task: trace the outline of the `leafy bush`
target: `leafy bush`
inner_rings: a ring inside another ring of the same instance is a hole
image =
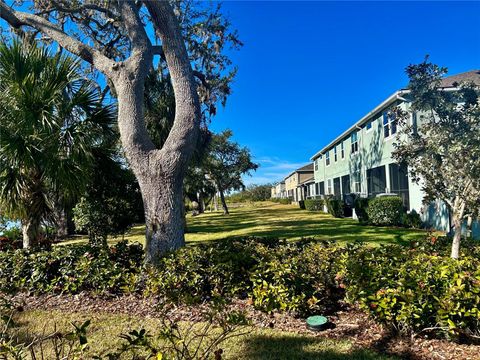
[[[332,215],[337,218],[345,217],[344,216],[344,205],[343,201],[338,199],[332,198],[326,198],[325,201],[327,208],[328,213]]]
[[[480,261],[477,257],[465,256],[460,260],[454,260],[446,256],[431,255],[415,249],[408,251],[398,246],[383,246],[375,249],[363,247],[354,256],[346,260],[345,269],[342,280],[347,288],[347,299],[351,302],[357,302],[378,321],[404,332],[417,332],[429,328],[451,335],[476,334],[480,326]]]
[[[382,197],[377,197],[370,200],[368,204],[367,211],[368,218],[370,223],[374,225],[378,225],[395,226],[401,225],[402,215],[404,211],[403,207],[403,203],[401,198],[396,196],[384,196]]]
[[[307,199],[304,201],[306,210],[311,211],[323,211],[323,207],[324,203],[322,199]]]
[[[369,220],[367,211],[369,202],[369,199],[367,198],[356,197],[355,200],[354,206],[356,215],[358,219],[361,224],[368,224]]]
[[[31,252],[27,250],[17,250],[0,253],[0,291],[7,292],[14,292],[20,290],[25,290],[37,293],[59,292],[70,293],[77,293],[83,291],[108,292],[116,293],[126,291],[133,291],[135,287],[135,275],[140,271],[143,260],[143,253],[141,245],[129,245],[121,242],[107,249],[94,247],[87,245],[78,245],[58,246],[49,251]]]
[[[419,214],[413,209],[408,213],[403,213],[401,222],[403,226],[410,228],[414,228],[418,229],[422,227],[423,223]]]
[[[133,208],[126,200],[119,197],[112,197],[103,199],[82,197],[73,210],[75,224],[78,230],[87,232],[89,236],[89,240],[92,245],[101,246],[106,245],[107,235],[118,235],[123,234],[133,225],[132,220],[134,217]]]
[[[283,310],[293,311],[299,314],[308,314],[317,311],[328,311],[339,306],[337,302],[343,297],[343,290],[338,287],[335,278],[340,269],[340,258],[344,252],[342,248],[326,243],[321,244],[308,242],[304,244],[287,245],[278,249],[272,261],[261,261],[252,275],[252,298],[256,308],[268,312],[275,310],[285,311]]]

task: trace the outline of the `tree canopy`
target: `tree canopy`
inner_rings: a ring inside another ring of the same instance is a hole
[[[395,113],[402,125],[402,130],[393,155],[398,162],[406,162],[415,181],[421,183],[426,195],[425,202],[437,199],[443,200],[452,211],[455,234],[452,247],[452,257],[457,258],[459,255],[462,221],[469,217],[477,217],[480,209],[480,106],[477,87],[471,83],[456,84],[458,88],[451,92],[440,87],[442,77],[448,70],[429,62],[427,58],[423,63],[408,66],[406,70],[410,80],[409,86],[411,102],[411,111],[405,112],[397,109]]]

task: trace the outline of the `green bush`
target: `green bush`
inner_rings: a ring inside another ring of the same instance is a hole
[[[403,226],[410,228],[414,228],[418,229],[422,227],[423,223],[419,214],[413,209],[408,213],[403,213],[401,222]]]
[[[480,327],[480,260],[472,256],[463,256],[461,260],[454,260],[446,256],[433,255],[414,249],[407,251],[401,246],[383,246],[378,248],[362,248],[346,261],[342,280],[347,289],[347,299],[351,302],[357,302],[361,308],[370,313],[374,319],[398,330],[406,332],[417,332],[429,328],[451,336],[476,333]]]
[[[327,208],[328,213],[332,215],[337,218],[345,217],[344,216],[344,205],[343,201],[338,199],[332,198],[326,198],[325,201]]]
[[[360,223],[363,224],[368,224],[369,220],[367,211],[369,202],[369,199],[367,198],[356,197],[355,200],[354,206],[355,208],[355,212]]]
[[[128,245],[123,241],[114,246],[105,249],[86,245],[76,245],[58,246],[48,251],[31,252],[27,250],[8,251],[0,253],[0,291],[6,292],[29,291],[36,293],[77,293],[83,291],[89,291],[115,293],[134,290],[135,276],[140,271],[143,260],[143,253],[141,245]]]
[[[401,198],[396,196],[384,196],[382,197],[377,197],[370,200],[368,204],[367,211],[368,218],[370,223],[374,225],[397,226],[401,225],[402,215],[404,212],[403,203]]]
[[[311,211],[323,211],[323,207],[324,203],[322,199],[307,199],[304,201],[306,210]]]

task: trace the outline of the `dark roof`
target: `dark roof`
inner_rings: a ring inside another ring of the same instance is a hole
[[[310,163],[306,165],[302,167],[301,167],[294,171],[295,172],[306,172],[313,171],[313,163]]]
[[[441,80],[441,87],[454,87],[458,86],[461,82],[472,82],[477,85],[480,86],[480,70],[474,70],[470,71],[446,77]]]
[[[293,171],[286,176],[285,179],[289,178],[291,176],[296,173],[303,172],[313,172],[313,163],[310,163]]]

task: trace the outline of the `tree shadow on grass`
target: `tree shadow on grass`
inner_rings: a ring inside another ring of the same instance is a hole
[[[340,349],[334,349],[335,343],[331,340],[312,337],[303,337],[288,335],[279,336],[253,335],[245,340],[244,347],[243,359],[258,360],[288,360],[348,360],[392,360],[397,358],[379,354],[369,350],[352,350],[342,349],[342,343],[338,344]]]
[[[273,208],[263,209],[237,209],[229,216],[225,216],[218,213],[213,213],[201,215],[188,222],[188,234],[197,234],[201,237],[205,237],[211,234],[211,239],[228,238],[235,238],[248,236],[271,237],[294,239],[313,237],[319,240],[327,240],[351,242],[356,240],[373,243],[393,243],[406,245],[412,240],[424,236],[422,231],[399,228],[365,226],[360,224],[355,220],[346,218],[342,219],[334,218],[330,215],[316,212],[310,212],[294,208]]]

